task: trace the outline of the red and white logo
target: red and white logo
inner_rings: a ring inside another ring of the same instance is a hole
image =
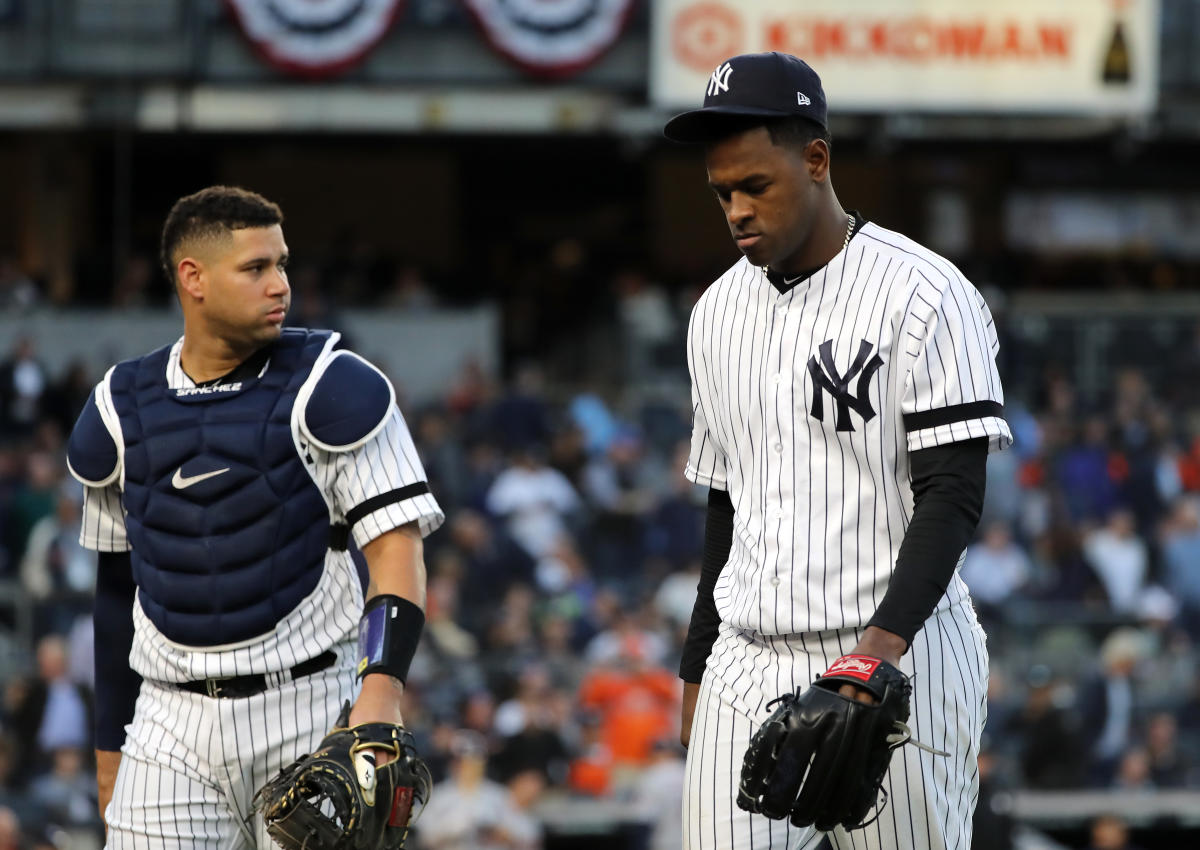
[[[339,73],[358,63],[388,32],[403,6],[403,0],[225,0],[243,32],[269,62],[293,74],[321,78]]]
[[[826,676],[840,675],[859,679],[865,681],[869,680],[882,661],[867,656],[847,655],[836,660],[825,673]]]
[[[466,5],[492,46],[528,72],[545,77],[563,77],[588,67],[607,51],[622,34],[634,5],[634,0],[466,0]]]
[[[728,6],[709,2],[701,2],[682,9],[673,19],[670,26],[673,51],[683,64],[696,70],[708,70],[726,59],[742,52],[743,26],[741,17]]]

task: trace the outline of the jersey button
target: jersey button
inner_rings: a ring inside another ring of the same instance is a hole
[[[782,373],[777,373],[772,376],[774,383],[778,384],[782,382]]]
[[[770,578],[769,583],[773,586],[777,586],[782,582],[778,576],[774,576]]]
[[[783,447],[781,443],[776,443],[773,448],[776,453],[782,453]]]

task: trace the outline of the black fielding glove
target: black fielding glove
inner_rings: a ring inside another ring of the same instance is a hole
[[[822,832],[840,825],[847,829],[858,829],[871,821],[865,820],[876,803],[893,751],[911,738],[908,726],[911,683],[899,669],[884,660],[861,655],[845,655],[835,661],[808,689],[774,699],[767,707],[778,706],[751,740],[744,757],[737,799],[739,808],[774,819],[788,818],[797,827],[815,826]],[[873,705],[840,695],[837,690],[846,682],[866,690],[877,699]]]
[[[283,850],[399,850],[404,847],[413,806],[428,802],[432,779],[427,767],[414,750],[411,734],[400,725],[384,723],[366,723],[347,728],[350,706],[347,701],[332,731],[322,740],[318,750],[295,761],[257,792],[253,806],[263,813],[269,835]],[[386,764],[376,767],[371,749],[385,750],[394,756]],[[334,817],[324,814],[320,808],[326,800],[332,805]]]

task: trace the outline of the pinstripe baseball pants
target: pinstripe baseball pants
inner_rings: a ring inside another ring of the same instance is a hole
[[[876,822],[852,833],[838,828],[828,835],[837,850],[970,850],[973,812],[978,793],[977,752],[986,715],[987,659],[984,633],[968,603],[960,603],[934,613],[901,661],[901,670],[914,677],[910,725],[917,740],[950,753],[943,758],[907,745],[895,752],[883,786],[889,798]],[[862,630],[852,629],[782,636],[759,635],[722,624],[705,672],[697,702],[688,754],[683,815],[686,850],[807,850],[819,844],[823,834],[742,811],[735,803],[742,760],[750,738],[768,715],[766,704],[777,696],[810,682],[838,657],[852,651]]]
[[[303,753],[311,752],[334,723],[343,701],[355,695],[352,645],[337,646],[338,662],[326,669],[248,697],[224,699],[195,694],[167,684],[144,681],[127,734],[112,801],[107,808],[108,848],[115,850],[146,850],[164,848],[211,848],[215,850],[269,849],[274,846],[259,816],[250,815],[251,801],[256,791],[286,765]]]

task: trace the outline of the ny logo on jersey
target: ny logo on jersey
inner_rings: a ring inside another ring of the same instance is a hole
[[[728,61],[712,72],[707,91],[707,96],[714,96],[721,92],[727,92],[729,89],[729,79],[733,70],[730,63]]]
[[[877,415],[869,399],[869,384],[876,371],[882,366],[884,361],[877,353],[868,360],[874,346],[866,340],[861,340],[857,355],[845,374],[840,374],[833,360],[833,340],[826,340],[819,348],[820,360],[813,354],[808,363],[808,370],[814,381],[814,393],[810,413],[819,420],[824,421],[824,393],[828,392],[836,404],[835,425],[837,431],[855,431],[850,416],[851,408],[862,417],[865,423]],[[851,395],[848,390],[850,382],[857,375],[856,395]]]

